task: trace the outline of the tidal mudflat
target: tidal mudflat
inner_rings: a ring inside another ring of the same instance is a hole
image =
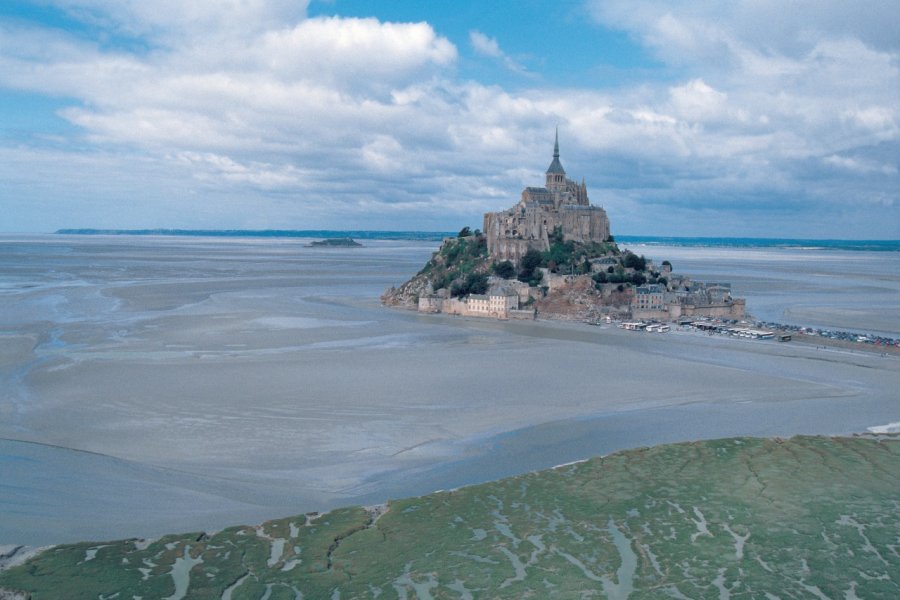
[[[0,544],[42,544],[157,535],[171,531],[206,530],[350,504],[378,502],[525,472],[616,450],[673,441],[740,435],[847,434],[900,421],[900,360],[876,354],[684,334],[649,336],[609,328],[557,323],[505,323],[420,315],[380,307],[378,294],[414,274],[438,244],[426,242],[367,241],[364,248],[307,248],[301,240],[34,236],[5,236],[0,241],[0,461],[2,467]],[[739,250],[725,257],[728,272],[698,273],[732,281],[752,313],[756,297],[767,306],[790,305],[792,288],[781,282],[769,297],[758,256],[743,272]],[[855,315],[859,291],[830,295],[829,309]],[[818,280],[793,260],[803,293],[814,294]],[[866,253],[839,254],[847,273],[858,273]],[[900,253],[883,253],[882,273],[900,273]],[[897,280],[873,279],[871,284],[889,296]],[[891,333],[891,323],[878,321],[867,328]]]

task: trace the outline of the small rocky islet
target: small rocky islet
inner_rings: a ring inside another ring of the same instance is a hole
[[[316,240],[309,243],[306,247],[343,248],[354,248],[363,247],[363,245],[351,238],[347,237],[342,237],[338,238],[328,238],[321,240]]]
[[[897,484],[900,479],[900,435],[868,435],[851,437],[737,438],[675,444],[625,451],[544,471],[370,507],[353,507],[274,520],[258,526],[238,526],[218,532],[171,535],[156,539],[62,545],[48,549],[21,565],[0,572],[0,598],[60,599],[87,598],[342,598],[784,598],[900,598],[900,505]]]

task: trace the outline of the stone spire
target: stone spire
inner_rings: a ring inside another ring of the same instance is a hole
[[[558,174],[565,175],[565,171],[562,166],[559,160],[558,126],[557,129],[555,139],[554,149],[553,160],[551,164],[546,172],[548,174]]]

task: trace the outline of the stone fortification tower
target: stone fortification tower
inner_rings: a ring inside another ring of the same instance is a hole
[[[604,209],[590,204],[584,180],[579,184],[567,178],[566,173],[559,159],[558,131],[554,146],[553,159],[545,174],[545,187],[526,187],[522,192],[520,202],[508,210],[485,214],[483,227],[491,257],[497,260],[510,260],[516,263],[531,247],[541,251],[549,249],[550,243],[549,238],[557,227],[561,228],[564,239],[580,242],[605,242],[609,237],[609,221]]]

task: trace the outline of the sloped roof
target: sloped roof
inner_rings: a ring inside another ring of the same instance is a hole
[[[554,156],[553,160],[545,173],[552,174],[564,174],[566,173],[559,160],[558,156]]]

